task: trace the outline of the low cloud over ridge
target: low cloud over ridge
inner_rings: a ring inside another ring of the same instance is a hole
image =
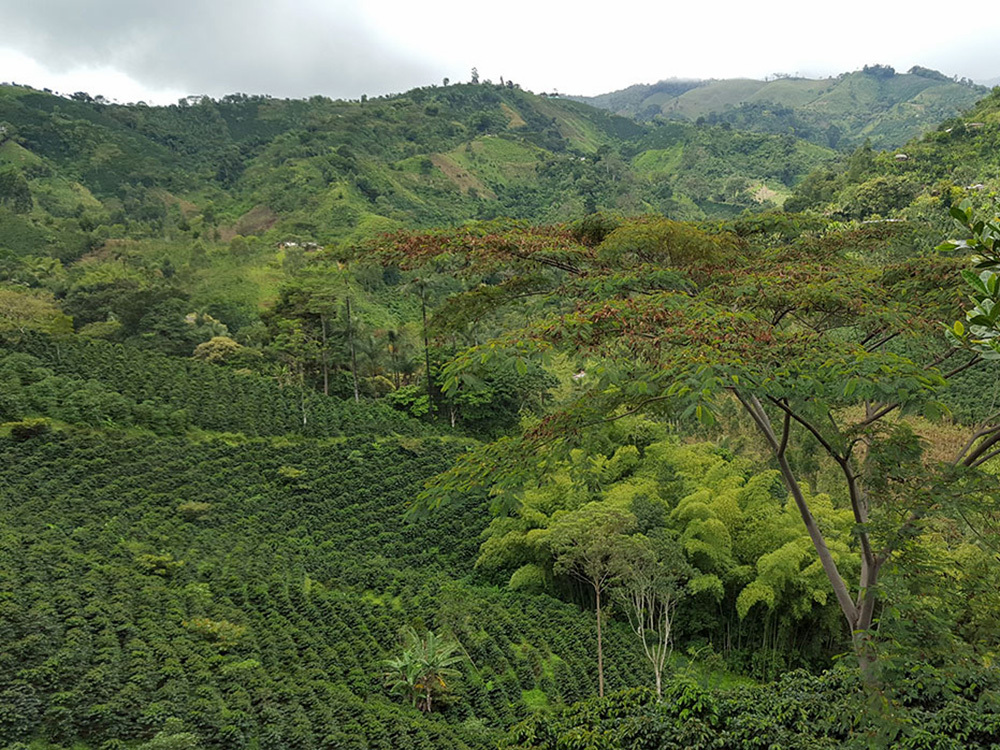
[[[0,44],[34,58],[51,71],[64,72],[81,68],[112,68],[152,88],[218,95],[234,92],[265,93],[277,96],[302,97],[318,93],[342,97],[355,97],[426,84],[437,77],[429,65],[397,51],[377,35],[351,6],[310,1],[294,5],[252,0],[209,2],[182,0],[166,3],[118,0],[25,2],[21,0],[0,0],[0,12],[6,32]]]

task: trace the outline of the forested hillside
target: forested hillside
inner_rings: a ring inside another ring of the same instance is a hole
[[[998,509],[1000,306],[1000,224],[995,216],[998,93],[895,152],[841,151],[747,121],[632,120],[505,83],[434,86],[369,101],[281,100],[241,94],[156,107],[0,86],[0,747],[4,750],[319,750],[323,748],[943,748],[1000,746]],[[882,87],[957,86],[921,70],[900,76],[869,70]]]
[[[717,124],[724,123],[741,129],[769,133],[787,133],[832,148],[854,148],[867,140],[878,149],[895,148],[971,106],[989,90],[966,80],[952,79],[933,69],[915,66],[903,74],[886,65],[870,65],[859,71],[819,80],[781,74],[770,80],[735,79],[727,80],[667,80],[649,85],[639,85],[597,96],[570,98],[645,122],[657,117]]]
[[[752,188],[763,184],[778,192],[831,155],[823,149],[800,148],[790,139],[766,135],[744,136],[735,149],[732,135],[720,128],[672,130],[667,146],[643,141],[658,129],[572,102],[535,96],[510,85],[466,84],[418,89],[402,95],[361,102],[335,101],[318,97],[305,101],[277,100],[259,96],[233,95],[217,101],[198,97],[169,107],[112,104],[81,93],[72,100],[9,85],[0,89],[0,162],[24,177],[36,207],[60,219],[76,218],[88,232],[104,225],[111,236],[167,227],[183,232],[259,235],[275,228],[267,237],[325,242],[402,225],[431,225],[498,216],[558,221],[598,207],[632,212],[662,208],[695,216],[738,210],[756,204]],[[653,170],[635,163],[645,150],[671,148],[676,168]],[[701,169],[696,156],[703,150],[727,156],[726,168]],[[8,203],[30,208],[15,192],[11,184]],[[743,179],[739,187],[725,184],[731,176]]]
[[[892,151],[876,152],[865,145],[832,167],[817,170],[799,185],[787,206],[793,210],[809,209],[844,218],[859,219],[904,219],[917,223],[938,222],[947,216],[947,209],[966,200],[977,206],[988,206],[993,203],[1000,187],[997,177],[998,158],[997,145],[1000,138],[1000,94],[995,90],[969,110],[938,125],[935,130]]]

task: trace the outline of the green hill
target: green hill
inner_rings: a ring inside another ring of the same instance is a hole
[[[38,214],[112,228],[145,221],[154,231],[165,226],[218,230],[223,237],[270,232],[273,237],[297,236],[322,243],[359,236],[403,224],[429,226],[500,215],[539,220],[567,219],[597,207],[640,211],[660,207],[660,187],[638,179],[614,157],[656,129],[574,102],[535,96],[512,86],[466,85],[417,89],[399,96],[361,102],[334,101],[318,97],[303,102],[234,95],[216,101],[204,98],[166,107],[110,104],[85,98],[66,99],[29,89],[8,86],[0,89],[0,123],[4,123],[0,159],[25,175]],[[753,181],[766,178],[736,159],[730,168]],[[712,213],[703,195],[694,194],[692,212]],[[713,139],[711,128],[698,137]]]
[[[917,225],[930,225],[940,234],[951,231],[946,209],[967,199],[978,207],[990,206],[999,190],[997,144],[1000,131],[1000,98],[996,89],[972,108],[939,124],[936,129],[890,152],[875,153],[863,147],[837,165],[819,170],[800,183],[788,205],[794,210],[809,208],[842,218],[863,219],[906,219]]]
[[[284,100],[237,94],[218,99],[191,98],[170,106],[118,105],[81,94],[66,98],[22,87],[0,86],[0,277],[16,287],[53,295],[87,335],[155,345],[172,353],[188,354],[211,335],[211,324],[196,331],[179,323],[190,315],[219,322],[229,334],[247,337],[261,310],[277,301],[281,289],[321,246],[336,253],[383,233],[403,228],[446,226],[501,217],[537,221],[569,221],[597,210],[625,213],[661,212],[681,219],[724,218],[777,206],[805,174],[835,158],[834,152],[782,135],[737,132],[727,125],[640,124],[581,103],[533,95],[512,86],[466,84],[416,89],[402,95],[362,101]],[[371,326],[384,331],[413,320],[387,309],[397,296],[367,303]]]
[[[852,147],[869,139],[875,148],[894,148],[936,126],[940,122],[969,107],[989,89],[964,81],[953,80],[936,71],[915,66],[904,75],[878,65],[827,79],[781,77],[767,81],[740,79],[697,81],[669,80],[650,85],[639,85],[600,96],[573,98],[620,114],[647,121],[657,116],[693,121],[703,117],[709,123],[727,122],[739,128],[772,133],[790,133],[829,147]]]

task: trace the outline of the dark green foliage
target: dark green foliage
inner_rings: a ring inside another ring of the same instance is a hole
[[[939,234],[950,231],[946,209],[968,198],[977,208],[989,205],[995,195],[1000,135],[997,113],[1000,108],[1000,95],[995,89],[969,110],[946,120],[922,138],[910,141],[895,152],[876,153],[867,145],[857,149],[839,165],[815,171],[802,181],[786,204],[788,210],[818,209],[845,218],[863,219],[873,215],[934,225]]]
[[[10,421],[34,414],[95,426],[108,422],[124,426],[135,424],[162,432],[177,432],[189,427],[251,435],[280,435],[294,433],[317,438],[346,434],[422,434],[427,428],[381,403],[343,401],[294,387],[279,387],[275,382],[255,374],[243,374],[188,359],[182,360],[107,342],[77,338],[58,339],[26,335],[0,339],[0,355],[6,350],[29,354],[37,360],[27,366],[19,359],[24,374],[0,406]]]
[[[156,342],[172,353],[189,354],[200,340],[185,341],[178,331],[166,331],[167,325],[184,326],[183,292],[160,280],[147,280],[135,274],[117,278],[86,279],[74,285],[65,296],[62,307],[72,317],[78,329],[90,323],[112,320],[120,322],[120,336],[127,337],[142,334],[153,334],[164,338]]]
[[[907,207],[919,191],[918,183],[901,176],[878,176],[864,182],[857,186],[855,190],[845,193],[843,198],[845,205],[843,211],[853,219],[866,219],[873,215],[887,216],[898,210]]]
[[[606,699],[579,704],[554,717],[536,717],[514,728],[504,746],[521,750],[554,750],[573,747],[644,750],[743,750],[785,748],[792,750],[887,747],[913,750],[935,748],[1000,748],[1000,700],[996,697],[1000,681],[995,669],[936,669],[915,665],[899,677],[884,694],[866,694],[856,676],[843,672],[830,672],[816,677],[801,671],[786,674],[775,684],[714,691],[683,675],[666,683],[663,703],[657,703],[655,694],[646,688],[624,692]],[[586,745],[573,744],[586,737]]]
[[[621,150],[641,171],[648,172],[657,182],[658,208],[668,216],[686,218],[677,199],[682,196],[689,198],[708,216],[733,217],[745,209],[756,210],[767,207],[754,190],[764,184],[790,187],[814,166],[829,162],[834,154],[823,148],[805,143],[789,133],[773,134],[735,130],[727,125],[710,127],[707,121],[699,124],[679,122],[657,122],[643,135],[622,146]]]
[[[28,213],[32,208],[32,198],[28,183],[21,170],[11,167],[0,169],[0,206],[4,206],[16,213]]]
[[[154,736],[190,733],[203,748],[301,747],[478,747],[495,746],[495,730],[526,715],[520,692],[544,687],[551,702],[578,700],[594,692],[591,617],[549,598],[506,595],[464,580],[475,557],[484,516],[477,502],[408,527],[399,519],[424,478],[449,466],[456,447],[436,440],[398,444],[355,438],[338,444],[303,441],[282,447],[260,439],[234,444],[60,433],[19,441],[0,438],[0,630],[0,745],[37,736],[58,744],[157,741]],[[382,684],[383,660],[396,653],[398,633],[409,623],[457,638],[467,658],[439,707],[443,718],[427,721],[416,709],[394,702]],[[630,634],[612,626],[605,635],[609,659],[618,666],[607,675],[614,690],[644,681],[628,665],[638,658]]]
[[[0,88],[0,115],[17,133],[17,152],[27,164],[10,172],[18,210],[31,207],[31,197],[66,232],[97,248],[109,237],[217,237],[223,227],[241,235],[260,234],[273,227],[275,242],[292,233],[323,244],[389,225],[432,226],[505,215],[536,220],[566,220],[601,208],[664,209],[675,215],[731,215],[759,205],[742,184],[767,180],[789,183],[832,155],[821,148],[789,149],[797,140],[785,133],[740,135],[730,128],[686,129],[681,138],[686,160],[677,170],[689,178],[665,180],[632,158],[649,147],[650,127],[577,102],[536,96],[516,87],[483,84],[425,88],[360,103],[325,99],[283,100],[238,94],[215,100],[201,96],[163,107],[114,104],[85,97],[66,99],[18,87]],[[81,254],[64,250],[59,257],[74,259]],[[274,216],[260,224],[245,217]]]
[[[720,112],[711,112],[705,116],[705,122],[710,125],[726,125],[742,130],[750,130],[778,135],[792,132],[798,137],[835,148],[839,145],[839,135],[834,139],[827,135],[832,124],[825,131],[821,124],[811,122],[793,107],[770,101],[741,102],[737,107]]]
[[[786,200],[783,208],[790,212],[799,212],[831,202],[844,182],[838,179],[838,173],[828,169],[820,169],[809,173],[796,187],[793,195]]]
[[[84,238],[78,234],[60,232],[34,224],[26,217],[18,214],[0,204],[0,252],[11,251],[15,256],[44,255],[49,251],[54,257],[65,258],[78,256],[85,249]]]
[[[493,359],[466,374],[459,389],[446,390],[447,379],[444,375],[444,366],[459,353],[454,347],[439,347],[432,356],[432,369],[436,373],[435,396],[439,419],[461,426],[469,434],[482,439],[498,438],[517,426],[522,413],[539,412],[547,399],[549,389],[557,385],[557,380],[536,363],[522,364],[523,372],[514,361],[502,358]],[[394,399],[402,407],[414,412],[414,404]]]
[[[882,79],[886,79],[891,78],[896,75],[896,71],[892,66],[879,64],[875,64],[871,65],[865,65],[862,70],[863,73],[872,77]]]
[[[593,213],[572,223],[571,231],[575,240],[588,247],[595,247],[601,244],[607,236],[621,225],[622,220],[616,217],[598,213]]]
[[[46,419],[28,419],[11,423],[10,428],[11,438],[17,441],[23,441],[46,434],[51,428],[50,424]]]

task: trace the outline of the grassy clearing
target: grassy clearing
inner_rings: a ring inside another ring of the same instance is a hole
[[[461,154],[457,151],[447,155],[441,154],[433,154],[430,158],[435,167],[453,184],[464,194],[468,195],[471,190],[475,190],[479,195],[493,199],[497,198],[495,193],[486,186],[474,172],[475,168],[470,159],[463,159]]]
[[[638,173],[650,175],[654,174],[673,173],[678,169],[683,155],[683,144],[679,143],[668,149],[652,149],[641,153],[633,159],[633,166]]]
[[[554,118],[556,126],[561,136],[569,141],[576,150],[594,153],[604,141],[596,127],[585,119],[574,115],[564,107],[558,106],[544,99],[540,99],[535,104],[537,110],[543,115]]]
[[[689,90],[676,99],[669,109],[670,113],[694,119],[714,111],[721,111],[728,105],[735,106],[749,99],[766,84],[762,81],[747,79],[732,79],[734,80],[715,81],[700,87]]]
[[[772,201],[779,207],[783,206],[786,199],[791,196],[792,191],[785,186],[779,183],[772,185],[762,182],[756,184],[751,187],[751,191],[755,200],[762,203],[768,200]]]
[[[508,128],[514,129],[524,127],[528,125],[521,115],[506,103],[501,102],[500,107],[503,112],[508,118]]]
[[[0,143],[0,164],[11,164],[21,167],[36,165],[44,162],[41,158],[13,141],[9,140]]]
[[[505,138],[490,136],[485,136],[451,152],[447,156],[468,173],[476,175],[478,180],[488,189],[487,185],[499,185],[503,186],[534,182],[536,169],[543,152],[535,147]]]

